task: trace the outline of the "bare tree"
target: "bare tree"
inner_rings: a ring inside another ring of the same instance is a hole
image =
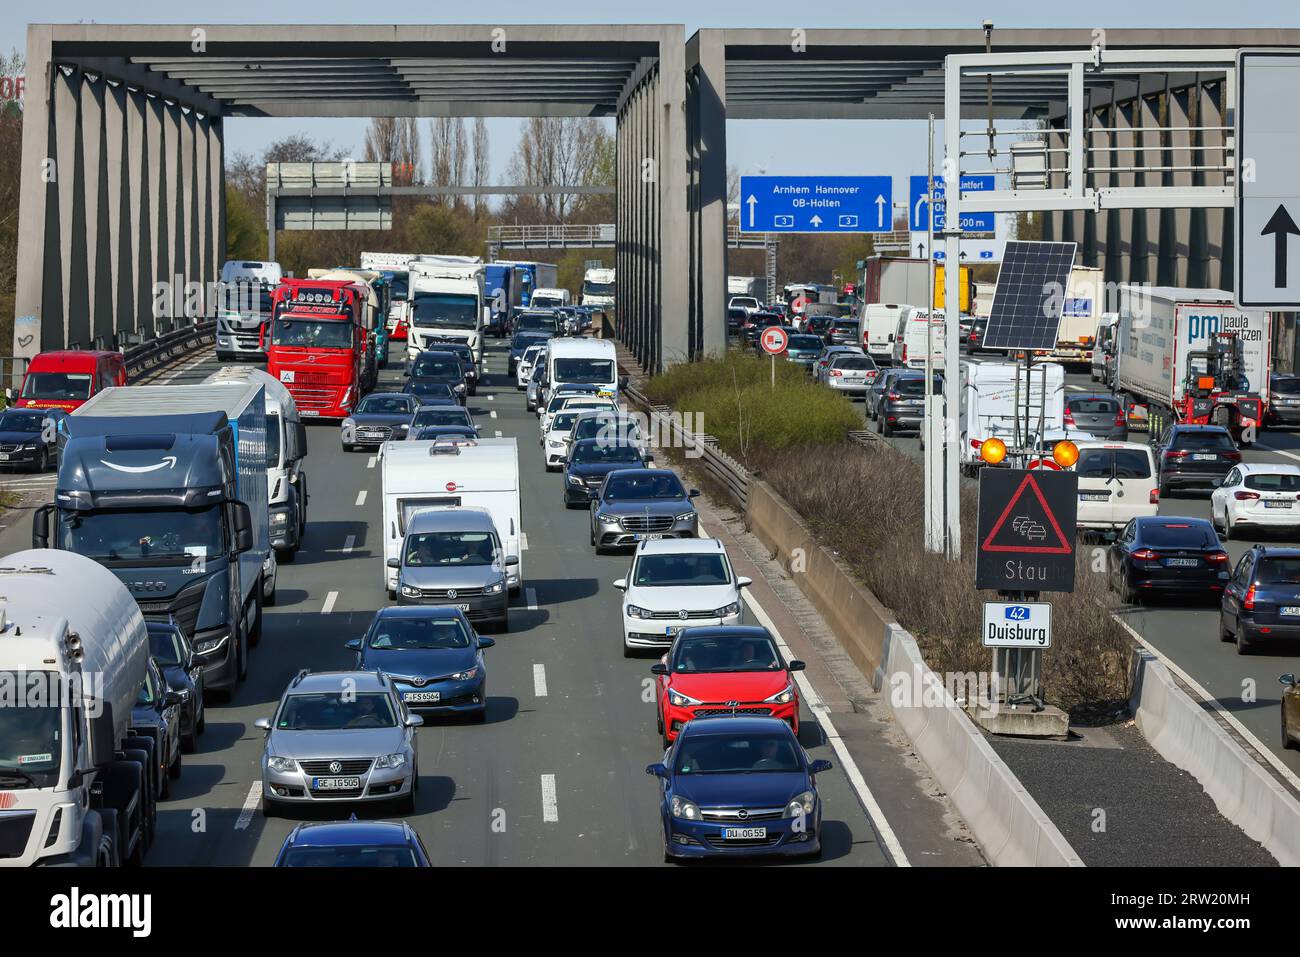
[[[472,185],[480,188],[487,185],[490,171],[489,136],[485,119],[477,116],[474,121],[471,141],[472,145]],[[474,214],[476,218],[481,215],[485,207],[485,198],[480,195],[475,195],[473,203]]]
[[[466,185],[466,171],[468,163],[468,144],[464,119],[457,118],[452,129],[452,154],[451,159],[452,185],[461,186]],[[456,196],[454,204],[459,207],[464,206],[464,196]]]
[[[590,185],[596,177],[601,153],[599,144],[608,134],[600,120],[589,117],[532,117],[527,123],[510,164],[510,176],[518,184],[531,186]],[[543,194],[537,204],[541,214],[551,220],[565,222],[574,207],[575,196],[567,194]]]
[[[418,122],[413,118],[376,117],[372,119],[365,136],[365,159],[370,162],[391,162],[394,181],[397,185],[408,185],[422,181],[422,162]]]

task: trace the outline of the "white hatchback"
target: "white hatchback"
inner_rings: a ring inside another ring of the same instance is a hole
[[[1211,494],[1211,519],[1215,526],[1223,531],[1225,538],[1231,540],[1240,526],[1280,529],[1300,529],[1300,466],[1256,463],[1237,465],[1228,472],[1223,481]]]
[[[735,575],[722,543],[712,538],[644,540],[636,546],[628,577],[614,582],[614,586],[623,592],[624,657],[632,657],[638,649],[666,650],[684,627],[733,625],[742,623],[741,589],[751,585],[751,579]]]
[[[1157,515],[1159,499],[1157,472],[1151,448],[1142,442],[1078,442],[1079,457],[1073,469],[1078,477],[1077,526],[1082,529],[1109,530],[1122,528],[1133,518]]]
[[[568,456],[568,440],[571,434],[576,420],[581,413],[579,409],[568,409],[556,413],[551,417],[549,429],[543,434],[541,442],[545,458],[546,470],[551,471],[563,468]]]

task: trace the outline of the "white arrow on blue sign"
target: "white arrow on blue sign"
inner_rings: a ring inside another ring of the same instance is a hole
[[[740,185],[741,207],[739,215],[741,232],[839,233],[868,233],[889,232],[892,228],[892,179],[887,176],[802,177],[796,176],[742,176]]]
[[[929,217],[930,213],[926,175],[912,175],[909,180],[909,229],[914,232],[924,232],[930,229]],[[968,212],[963,210],[961,214],[961,229],[965,232],[993,232],[995,228],[995,214],[988,212]],[[962,176],[962,193],[994,191],[994,176],[990,175]],[[945,225],[944,211],[946,204],[943,198],[945,193],[944,180],[935,177],[934,231],[941,231]]]

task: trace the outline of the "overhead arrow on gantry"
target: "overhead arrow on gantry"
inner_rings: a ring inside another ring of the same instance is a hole
[[[1300,229],[1284,205],[1280,203],[1259,234],[1262,236],[1273,234],[1275,243],[1274,288],[1283,288],[1287,286],[1288,246],[1290,234],[1300,236]]]

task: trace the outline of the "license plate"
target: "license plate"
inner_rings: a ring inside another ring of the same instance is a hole
[[[330,777],[322,778],[318,777],[313,779],[312,786],[313,790],[327,791],[332,790],[354,790],[360,788],[360,779],[356,777]]]
[[[459,610],[463,612],[468,612],[470,609],[470,605],[466,603],[456,604],[452,606]]]
[[[1080,493],[1079,496],[1081,501],[1098,502],[1105,502],[1109,500],[1109,493]]]
[[[639,533],[634,536],[637,541],[661,540],[664,536],[660,533]]]
[[[665,626],[665,634],[669,637],[675,638],[686,626],[677,625],[679,626]]]
[[[1279,609],[1279,615],[1286,617],[1295,617],[1300,616],[1300,606],[1281,606]]]
[[[1288,501],[1265,501],[1265,508],[1282,508],[1289,509],[1292,507],[1292,503]]]
[[[1199,564],[1199,560],[1194,558],[1170,558],[1165,561],[1165,564],[1170,567],[1197,567]]]
[[[380,438],[381,434],[377,432],[367,431],[358,431],[358,437],[371,439]]]
[[[440,701],[440,692],[406,692],[402,694],[403,701],[417,703],[428,703]]]
[[[725,828],[723,833],[724,840],[746,840],[765,839],[767,835],[766,827],[739,827],[735,828]]]
[[[1196,461],[1216,461],[1219,457],[1215,454],[1204,454],[1198,453],[1192,455],[1191,458]]]
[[[302,410],[300,409],[299,413],[301,417],[302,416],[318,416],[320,411],[316,410]]]
[[[10,457],[9,453],[0,453],[0,461],[8,461]]]

